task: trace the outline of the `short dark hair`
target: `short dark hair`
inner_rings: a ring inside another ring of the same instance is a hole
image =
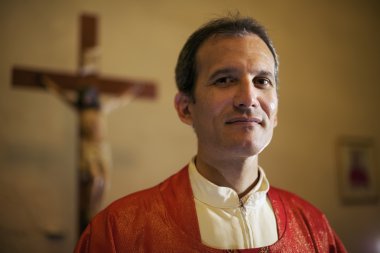
[[[238,14],[233,16],[232,15],[225,17],[212,20],[207,23],[194,32],[187,40],[179,55],[175,71],[175,78],[178,90],[183,93],[194,99],[194,88],[197,75],[196,62],[196,55],[201,45],[209,38],[216,35],[225,35],[230,36],[254,34],[261,38],[269,48],[274,58],[275,64],[275,76],[277,87],[278,85],[278,64],[279,66],[278,58],[276,51],[264,27],[251,17],[241,17]]]

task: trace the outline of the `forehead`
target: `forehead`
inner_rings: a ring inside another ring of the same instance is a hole
[[[209,38],[201,45],[196,55],[197,71],[198,74],[205,71],[211,71],[211,68],[221,67],[227,65],[237,65],[241,64],[246,65],[251,68],[264,68],[265,70],[271,72],[274,76],[275,60],[269,48],[261,38],[254,34],[248,34],[246,35],[217,35]]]

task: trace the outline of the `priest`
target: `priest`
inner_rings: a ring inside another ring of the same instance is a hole
[[[237,16],[225,17],[210,21],[192,34],[185,44],[179,56],[175,72],[178,91],[175,97],[175,107],[180,120],[193,128],[197,138],[197,152],[187,165],[177,173],[155,187],[132,194],[116,201],[95,217],[80,238],[75,251],[84,253],[117,252],[347,252],[327,220],[325,215],[318,209],[294,194],[271,186],[263,168],[259,166],[258,159],[259,155],[270,142],[277,123],[278,97],[278,58],[274,47],[264,28],[255,19]]]

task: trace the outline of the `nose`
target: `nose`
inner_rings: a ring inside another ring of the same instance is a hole
[[[258,103],[257,94],[257,90],[253,83],[252,78],[248,77],[247,77],[243,79],[242,79],[240,83],[236,87],[236,92],[234,98],[234,106],[237,108],[242,109],[246,109],[252,107],[257,107],[259,102]]]

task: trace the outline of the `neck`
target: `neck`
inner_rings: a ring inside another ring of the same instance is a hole
[[[258,176],[258,159],[257,155],[245,158],[227,159],[223,158],[217,159],[206,159],[202,155],[198,153],[195,161],[197,169],[199,173],[210,181],[217,185],[231,188],[235,190],[240,196],[244,196],[247,192],[253,188],[257,182]]]

